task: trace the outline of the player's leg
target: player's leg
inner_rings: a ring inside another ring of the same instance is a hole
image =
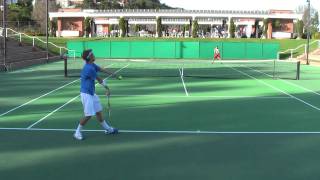
[[[81,132],[86,123],[90,120],[91,117],[95,115],[95,113],[93,105],[93,96],[88,94],[82,93],[81,94],[81,99],[83,106],[84,113],[85,117],[81,119],[79,124],[74,134],[74,138],[76,138],[78,140],[83,140],[82,132]]]
[[[102,112],[102,106],[100,102],[99,97],[96,95],[94,95],[94,106],[96,114],[97,119],[102,127],[104,128],[106,134],[114,134],[118,132],[118,130],[109,125],[110,124],[106,121],[108,120],[104,120]]]
[[[78,140],[82,140],[84,139],[82,134],[82,130],[86,123],[90,120],[91,116],[87,116],[85,117],[80,120],[80,123],[79,123],[77,128],[74,134],[74,138]]]
[[[217,55],[215,53],[214,56],[212,63],[213,64],[217,57]]]

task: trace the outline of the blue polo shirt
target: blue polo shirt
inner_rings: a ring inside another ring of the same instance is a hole
[[[83,68],[81,72],[81,87],[80,92],[92,95],[96,94],[95,93],[95,80],[97,76],[97,72],[100,71],[100,67],[93,63],[89,64],[90,63],[86,63]]]

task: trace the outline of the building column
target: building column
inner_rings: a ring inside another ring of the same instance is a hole
[[[124,22],[126,22],[126,37],[129,37],[130,30],[129,19],[128,19]]]
[[[227,32],[228,34],[228,38],[232,37],[231,36],[230,32],[231,22],[232,17],[228,17],[228,28]]]
[[[58,33],[57,34],[56,33],[57,37],[61,37],[62,25],[62,18],[58,18],[57,21],[57,29]]]
[[[159,16],[156,16],[156,29],[155,27],[156,34],[156,38],[157,38],[161,36],[158,34],[158,20]]]
[[[194,15],[190,21],[190,26],[189,33],[189,37],[192,37],[193,29],[193,22],[194,22],[196,18]]]
[[[267,37],[268,39],[272,39],[272,30],[273,32],[272,25],[272,20],[269,20],[268,25]]]

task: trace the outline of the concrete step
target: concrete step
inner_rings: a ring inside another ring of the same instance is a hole
[[[11,53],[12,54],[24,53],[28,52],[32,53],[33,52],[45,51],[43,50],[38,48],[34,48],[29,46],[25,46],[21,47],[17,46],[18,47],[11,47],[7,48],[6,53],[7,51],[7,54]]]
[[[6,61],[7,63],[23,61],[25,60],[36,59],[46,58],[46,52],[36,52],[32,53],[28,53],[22,54],[12,55],[7,56]],[[0,58],[3,58],[3,56],[0,56]]]
[[[317,59],[320,54],[320,49],[317,49],[309,53],[309,59],[314,58],[312,59]],[[303,54],[299,56],[296,58],[300,60],[305,60],[306,58],[306,54]]]
[[[320,48],[318,49],[317,49],[309,54],[313,55],[320,55]]]
[[[41,64],[61,60],[58,56],[54,56],[49,53],[49,60],[47,60],[47,56],[46,51],[36,47],[32,47],[32,44],[20,43],[18,41],[9,38],[6,42],[7,51],[6,62],[6,67],[9,71],[23,68],[32,65]],[[1,49],[4,46],[0,47],[0,62],[3,58],[3,53]],[[0,65],[0,71],[4,71],[5,70],[5,66],[3,66],[3,61]],[[0,44],[2,40],[3,42],[3,38],[0,37]]]
[[[310,55],[309,58],[311,60],[320,61],[320,55]]]

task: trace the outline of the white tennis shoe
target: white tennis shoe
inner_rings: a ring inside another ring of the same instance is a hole
[[[111,134],[118,134],[118,132],[119,134],[118,129],[111,127],[111,129],[109,130],[105,130],[105,134],[108,134],[106,135]]]
[[[82,132],[78,132],[74,133],[73,137],[77,140],[83,140],[84,139],[81,133]]]

